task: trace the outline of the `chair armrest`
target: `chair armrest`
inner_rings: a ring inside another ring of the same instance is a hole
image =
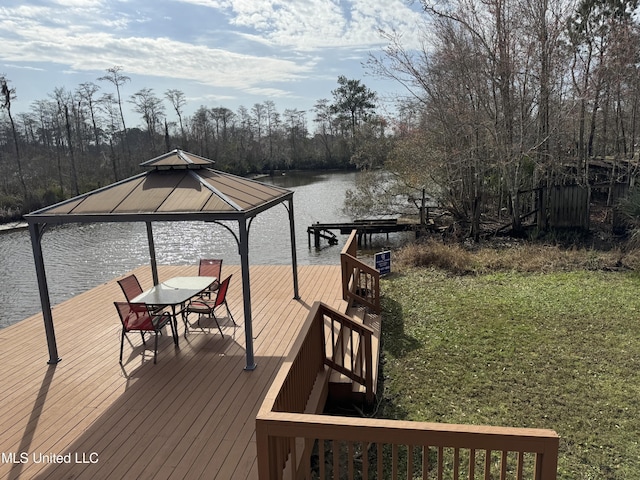
[[[161,328],[171,321],[173,315],[169,312],[163,312],[159,314],[155,314],[151,312],[150,311],[150,315],[153,323],[156,328]]]

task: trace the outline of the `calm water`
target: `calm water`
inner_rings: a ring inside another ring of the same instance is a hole
[[[49,229],[42,238],[43,250],[52,306],[62,301],[123,274],[139,266],[150,264],[145,224],[141,223],[104,223],[102,224],[67,225]],[[339,235],[340,244],[315,251],[313,247],[309,250],[306,228],[314,222],[349,221],[341,212],[346,190],[354,186],[357,173],[299,173],[261,179],[266,182],[294,190],[294,204],[298,264],[339,264],[339,252],[347,237]],[[0,234],[0,327],[6,326],[41,311],[29,234],[27,230]],[[236,241],[226,229],[218,225],[199,222],[153,223],[157,260],[159,264],[185,265],[197,263],[200,257],[223,258],[226,264],[240,264]],[[291,258],[289,236],[288,214],[284,206],[277,206],[257,216],[250,226],[250,264],[290,264]]]

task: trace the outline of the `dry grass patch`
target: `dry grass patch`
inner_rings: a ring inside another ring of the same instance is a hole
[[[426,242],[407,245],[394,254],[394,261],[399,269],[415,267],[429,267],[447,271],[456,275],[478,274],[499,271],[538,272],[574,271],[579,270],[640,270],[640,248],[628,249],[620,247],[607,251],[575,247],[567,249],[559,246],[524,243],[502,244],[498,247],[464,244],[446,244],[429,238]]]

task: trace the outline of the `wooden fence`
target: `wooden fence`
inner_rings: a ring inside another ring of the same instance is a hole
[[[589,227],[589,218],[590,214],[589,203],[589,192],[588,188],[578,185],[564,185],[551,187],[547,189],[538,189],[538,212],[537,225],[543,230],[550,228],[554,229],[563,228],[581,228],[587,230]]]
[[[547,229],[578,228],[588,230],[590,226],[591,204],[597,202],[613,211],[612,222],[613,229],[617,227],[616,216],[616,207],[621,198],[627,197],[629,186],[625,183],[608,183],[606,184],[592,185],[588,188],[582,185],[563,185],[546,188],[539,188],[532,191],[536,193],[537,201],[537,225],[542,231]],[[597,196],[601,198],[593,198]]]

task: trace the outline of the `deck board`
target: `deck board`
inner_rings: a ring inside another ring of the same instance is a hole
[[[169,327],[160,338],[157,365],[153,364],[153,339],[148,339],[145,350],[138,334],[129,334],[132,344],[125,343],[122,369],[119,364],[120,325],[113,302],[123,298],[115,279],[54,306],[53,313],[58,348],[62,361],[54,366],[47,366],[48,355],[41,315],[36,315],[0,331],[0,451],[6,455],[0,465],[0,479],[119,478],[205,479],[257,478],[255,442],[255,416],[268,389],[314,301],[319,300],[342,310],[345,305],[341,298],[339,266],[299,266],[300,300],[294,300],[290,266],[251,266],[251,289],[255,361],[258,367],[252,372],[245,371],[245,339],[240,266],[223,265],[223,276],[233,274],[228,295],[229,306],[238,325],[234,326],[220,309],[223,339],[216,328],[192,329],[185,340],[183,324],[179,321],[180,346],[175,349]],[[159,266],[160,280],[180,275],[196,275],[197,266]],[[35,463],[33,456],[71,453],[72,463]],[[144,289],[152,286],[150,267],[146,266],[134,270]],[[28,463],[11,463],[6,454],[28,453]],[[75,454],[81,460],[94,452],[98,454],[98,463],[76,463]]]

